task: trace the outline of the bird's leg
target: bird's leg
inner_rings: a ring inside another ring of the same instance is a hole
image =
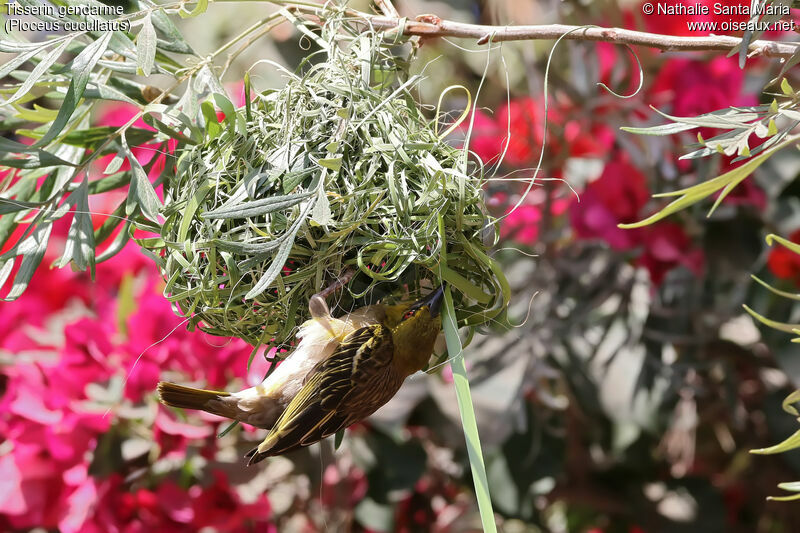
[[[353,269],[348,268],[337,280],[327,287],[311,297],[309,301],[309,310],[313,318],[319,318],[330,317],[330,310],[327,304],[326,299],[330,294],[339,290],[345,286],[352,278],[355,273]]]

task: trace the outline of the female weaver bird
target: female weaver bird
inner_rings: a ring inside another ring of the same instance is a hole
[[[333,287],[311,298],[309,305],[312,317],[299,328],[299,345],[261,384],[236,393],[197,389],[166,382],[158,383],[159,399],[168,406],[202,410],[270,430],[260,445],[247,454],[250,464],[317,442],[369,416],[396,394],[406,377],[422,369],[428,362],[441,326],[440,309],[444,289],[440,287],[419,301],[396,305],[373,305],[360,308],[341,318],[332,317],[323,296],[335,289]]]

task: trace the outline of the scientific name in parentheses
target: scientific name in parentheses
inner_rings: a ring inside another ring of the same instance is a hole
[[[656,12],[660,15],[707,15],[711,14],[718,15],[742,15],[746,16],[757,15],[777,15],[784,16],[791,15],[790,6],[786,4],[777,5],[773,4],[760,5],[752,10],[750,5],[737,4],[731,5],[719,2],[715,3],[711,6],[702,3],[688,4],[667,4],[658,2]]]

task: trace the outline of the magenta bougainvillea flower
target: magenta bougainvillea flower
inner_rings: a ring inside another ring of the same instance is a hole
[[[244,341],[215,338],[199,332],[188,332],[162,295],[163,283],[154,265],[132,242],[111,260],[97,265],[94,281],[86,272],[72,272],[68,269],[39,269],[28,289],[14,304],[0,307],[0,349],[18,355],[13,366],[0,367],[0,439],[5,445],[0,457],[0,530],[42,527],[68,533],[198,531],[212,526],[226,531],[269,530],[270,505],[265,495],[252,502],[243,502],[223,473],[217,472],[203,485],[179,485],[167,477],[155,490],[133,487],[120,476],[89,473],[100,439],[119,423],[130,423],[121,419],[116,407],[143,405],[150,401],[160,373],[171,370],[222,388],[232,379],[248,379],[246,364],[251,349]],[[159,407],[150,430],[160,458],[185,458],[188,445],[205,446],[200,452],[212,460],[216,449],[214,425],[197,425],[177,420],[171,412]],[[68,218],[55,223],[44,263],[52,263],[59,258],[69,226]],[[125,197],[99,196],[92,205],[94,228],[98,227]],[[112,410],[97,404],[90,387],[105,389],[113,382],[124,383],[123,397],[104,400],[114,402]],[[101,124],[120,125],[132,117],[133,106],[111,106]],[[264,362],[257,360],[252,367],[263,374]],[[124,297],[137,303],[133,310],[125,307]],[[131,292],[120,299],[120,286]]]

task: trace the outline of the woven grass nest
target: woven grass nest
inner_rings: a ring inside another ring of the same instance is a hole
[[[490,321],[505,309],[507,290],[502,273],[486,252],[485,235],[495,236],[494,226],[483,205],[481,165],[468,161],[466,152],[447,144],[411,94],[418,77],[408,77],[404,61],[395,57],[381,34],[348,32],[344,23],[328,24],[317,38],[323,60],[312,54],[281,89],[255,94],[252,102],[227,115],[218,128],[209,130],[206,141],[181,156],[175,178],[165,186],[163,237],[166,247],[160,262],[167,283],[165,293],[178,314],[191,317],[190,324],[215,335],[237,336],[254,345],[291,343],[298,325],[309,317],[308,300],[349,268],[357,273],[335,302],[340,313],[367,303],[413,297],[444,280],[452,288],[459,324],[475,326]]]

